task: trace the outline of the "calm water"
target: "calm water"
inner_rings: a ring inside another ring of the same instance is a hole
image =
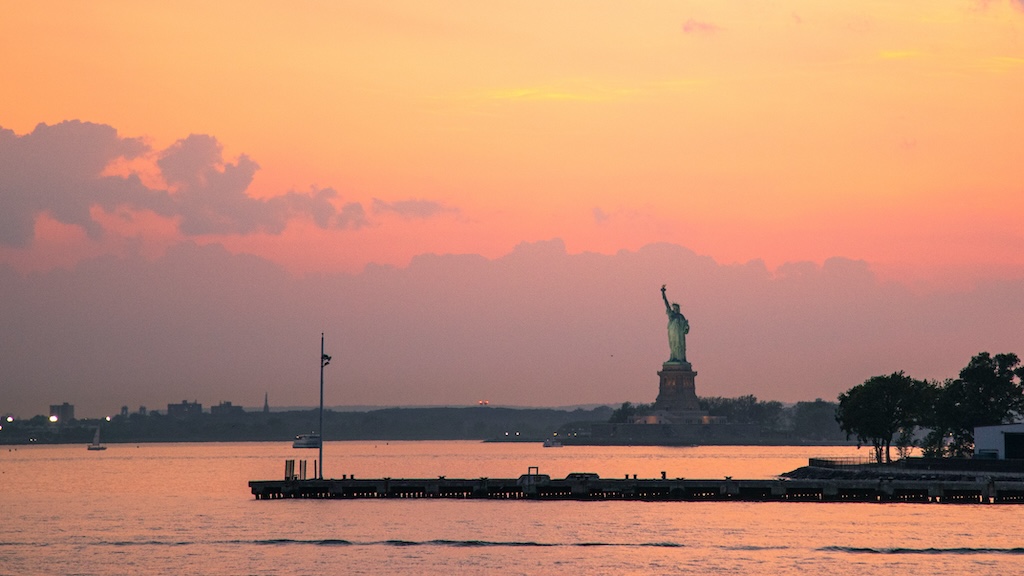
[[[311,466],[316,450],[294,450],[286,443],[111,445],[105,452],[89,452],[82,446],[3,447],[0,460],[0,574],[556,574],[860,574],[1016,574],[1024,570],[1024,506],[902,504],[556,502],[417,500],[308,501],[300,500],[256,501],[248,491],[247,480],[282,477],[285,458],[308,458]],[[555,478],[573,472],[595,472],[607,477],[636,474],[640,477],[706,477],[767,478],[802,465],[811,456],[867,454],[848,447],[569,447],[547,450],[538,445],[461,442],[350,442],[325,445],[326,476],[390,477],[515,477],[534,465]]]

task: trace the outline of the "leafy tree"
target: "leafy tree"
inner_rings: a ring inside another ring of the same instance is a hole
[[[841,394],[835,418],[847,436],[854,435],[859,445],[870,443],[873,447],[877,463],[891,462],[890,448],[896,435],[906,430],[912,430],[921,420],[922,415],[927,412],[929,395],[927,383],[911,378],[900,371],[887,376],[875,376]]]
[[[780,401],[761,401],[756,405],[755,421],[761,425],[763,429],[772,431],[782,429],[782,423],[784,419],[785,407]]]
[[[836,419],[837,403],[825,401],[819,398],[812,402],[797,402],[792,410],[793,416],[793,431],[798,437],[807,439],[820,440],[842,439],[843,433],[837,424]]]
[[[626,401],[620,407],[615,409],[609,419],[609,423],[625,423],[630,421],[635,414],[635,409],[632,404],[633,403]]]
[[[1020,367],[1020,359],[1014,354],[998,354],[993,357],[987,352],[982,352],[972,358],[968,365],[962,369],[958,379],[946,381],[936,389],[929,416],[926,423],[933,429],[926,440],[926,455],[964,457],[973,453],[974,443],[973,431],[976,426],[996,425],[1012,421],[1024,411],[1024,367]]]
[[[613,411],[608,421],[610,423],[631,423],[637,416],[641,416],[651,411],[654,405],[649,404],[633,404],[627,401],[618,408]]]
[[[701,409],[706,411],[713,416],[724,416],[728,422],[736,424],[757,424],[766,430],[776,430],[781,427],[781,422],[784,412],[784,407],[782,403],[777,401],[760,401],[753,395],[747,395],[734,398],[718,397],[703,397],[699,399]]]

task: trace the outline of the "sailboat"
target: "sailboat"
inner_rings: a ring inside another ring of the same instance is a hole
[[[100,444],[100,428],[97,426],[93,440],[91,444],[87,445],[87,449],[91,451],[94,450],[106,450],[107,446]]]

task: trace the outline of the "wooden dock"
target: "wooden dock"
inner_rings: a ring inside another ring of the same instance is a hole
[[[650,479],[637,478],[607,479],[591,473],[573,473],[562,479],[554,479],[531,468],[529,473],[516,478],[500,478],[450,479],[443,476],[429,479],[358,479],[347,476],[341,479],[301,479],[293,474],[285,479],[248,482],[256,499],[307,498],[322,499],[429,498],[513,500],[644,501],[849,502],[984,503],[1024,503],[1024,482],[979,477],[973,480],[913,479],[880,478],[874,479],[770,479],[759,480],[658,478]]]

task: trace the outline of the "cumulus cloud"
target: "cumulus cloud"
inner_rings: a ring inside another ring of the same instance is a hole
[[[417,199],[389,202],[378,199],[373,199],[373,211],[379,213],[394,213],[407,218],[429,218],[437,216],[444,213],[455,212],[455,209],[447,207],[440,203],[428,200]]]
[[[682,31],[687,34],[706,34],[719,32],[722,28],[716,24],[708,22],[704,22],[692,19],[687,19],[682,26]]]
[[[76,121],[71,121],[51,126],[40,124],[29,134],[19,137],[13,131],[0,129],[0,243],[17,247],[27,246],[33,238],[35,217],[44,211],[60,222],[82,227],[91,237],[98,237],[103,231],[89,213],[93,205],[108,206],[134,199],[160,206],[159,195],[146,191],[137,180],[101,176],[110,162],[118,158],[131,159],[147,152],[148,148],[141,140],[121,138],[112,127]]]
[[[191,135],[176,143],[163,152],[157,162],[165,179],[176,189],[174,196],[177,204],[181,231],[189,235],[212,234],[247,234],[255,232],[281,233],[291,218],[308,217],[320,228],[358,229],[366,225],[365,211],[360,203],[345,203],[340,210],[334,206],[339,194],[333,188],[313,189],[307,194],[292,192],[266,199],[251,198],[246,192],[259,166],[246,155],[241,155],[235,163],[225,162],[219,142],[209,135]]]
[[[369,224],[365,210],[360,202],[349,202],[342,205],[340,209],[335,207],[334,200],[340,196],[333,188],[318,189],[314,188],[307,194],[291,192],[273,201],[285,202],[291,214],[299,214],[311,217],[315,224],[321,228],[350,229],[360,229]]]
[[[334,188],[313,188],[306,192],[291,191],[269,198],[253,198],[247,192],[260,165],[244,154],[233,161],[224,159],[222,146],[214,136],[194,134],[156,152],[140,139],[121,137],[113,127],[74,120],[53,125],[39,124],[31,133],[20,136],[0,127],[0,244],[20,248],[32,244],[36,219],[44,213],[60,222],[82,228],[90,237],[98,238],[105,232],[91,212],[95,206],[111,212],[119,207],[148,211],[177,220],[179,231],[185,235],[241,235],[261,232],[279,235],[292,219],[307,218],[323,229],[360,229],[368,225],[367,211],[360,202],[344,202]],[[114,163],[141,158],[153,160],[169,190],[146,186],[136,174],[110,175],[104,171]],[[394,202],[374,201],[375,212],[392,212],[408,217],[426,218],[455,210],[425,199]]]

